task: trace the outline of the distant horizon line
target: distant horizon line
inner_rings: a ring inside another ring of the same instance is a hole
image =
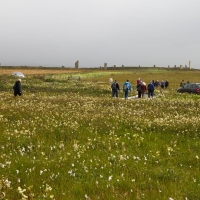
[[[7,67],[16,68],[26,68],[24,67],[31,68],[53,68],[70,69],[83,69],[85,68],[90,69],[88,68],[97,69],[103,69],[110,68],[108,69],[113,68],[111,69],[119,68],[117,69],[122,68],[157,68],[174,69],[197,69],[193,67],[188,67],[186,64],[185,66],[181,65],[180,66],[174,65],[172,68],[169,64],[167,67],[152,65],[154,66],[144,66],[140,65],[134,66],[123,66],[125,65],[120,66],[116,66],[116,65],[104,67],[105,66],[101,67],[103,66],[97,67],[80,67],[76,68],[75,66],[73,67],[67,67],[63,65],[61,66],[48,66],[36,65],[38,66],[30,65],[1,65],[0,63],[0,68],[6,67],[9,68]]]

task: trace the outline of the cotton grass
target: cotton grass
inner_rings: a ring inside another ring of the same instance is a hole
[[[0,123],[1,138],[0,143],[0,190],[2,199],[194,199],[200,197],[199,146],[200,121],[199,117],[200,109],[200,101],[197,97],[176,96],[174,92],[166,98],[160,97],[156,98],[151,101],[145,99],[125,101],[121,99],[111,99],[109,88],[89,82],[84,84],[79,84],[80,88],[68,89],[75,87],[75,83],[56,82],[50,90],[48,83],[40,81],[40,91],[34,93],[25,88],[24,96],[15,99],[10,95],[10,91],[1,92]],[[96,97],[91,91],[99,93]],[[29,87],[34,88],[33,82]]]

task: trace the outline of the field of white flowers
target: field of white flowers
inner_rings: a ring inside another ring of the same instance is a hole
[[[8,76],[2,79],[7,81],[0,84],[0,97],[1,101],[0,114],[0,199],[53,199],[57,200],[96,199],[113,200],[117,199],[174,200],[195,200],[200,199],[200,101],[200,97],[195,95],[177,94],[175,88],[164,91],[164,96],[160,95],[153,99],[122,100],[123,95],[120,91],[120,98],[111,98],[111,91],[108,81],[109,75],[95,76],[95,79],[90,79],[78,81],[68,81],[62,78],[51,77],[51,82],[39,77],[30,77],[28,81],[22,80],[23,96],[14,98],[12,88],[14,80]],[[126,74],[118,76],[125,80]]]

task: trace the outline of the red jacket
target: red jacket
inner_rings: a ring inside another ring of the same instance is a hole
[[[146,85],[141,85],[141,91],[144,92],[147,90]]]

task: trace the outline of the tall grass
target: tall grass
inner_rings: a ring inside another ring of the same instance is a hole
[[[22,80],[23,96],[14,98],[12,92],[13,80],[7,77],[7,84],[2,84],[0,96],[1,100],[0,115],[0,193],[2,199],[108,199],[200,199],[200,173],[199,169],[200,149],[199,137],[200,129],[199,115],[200,111],[200,101],[198,96],[185,94],[177,94],[175,87],[163,92],[164,96],[158,94],[156,99],[124,100],[122,91],[119,99],[112,99],[108,80],[109,76],[92,77],[78,82],[66,81],[61,79],[48,82],[43,79],[30,77],[27,83]],[[168,71],[171,85],[179,83],[176,77],[176,73]],[[128,73],[121,74],[118,78],[121,85]],[[162,71],[153,75],[160,78],[164,75]],[[131,79],[135,81],[138,74],[130,74]],[[147,80],[148,75],[143,72],[141,79]],[[191,76],[188,71],[186,76]]]

